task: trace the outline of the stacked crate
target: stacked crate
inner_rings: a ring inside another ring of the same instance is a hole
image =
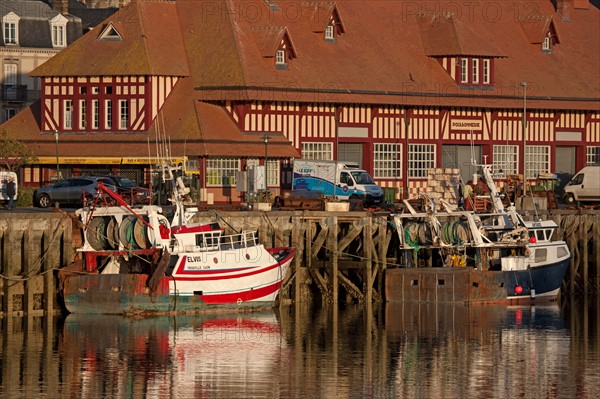
[[[456,168],[437,168],[428,170],[428,178],[426,194],[435,201],[439,209],[441,199],[451,204],[456,205],[460,197],[460,169]]]

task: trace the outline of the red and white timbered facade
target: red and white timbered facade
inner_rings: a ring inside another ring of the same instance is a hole
[[[103,132],[144,132],[148,130],[178,79],[177,77],[153,76],[98,76],[94,77],[50,77],[42,79],[42,132]]]
[[[346,144],[359,144],[362,151],[362,166],[371,172],[377,183],[384,187],[396,188],[399,196],[405,186],[411,196],[426,188],[427,180],[423,170],[412,170],[427,167],[443,167],[442,160],[446,146],[476,146],[489,163],[496,163],[507,172],[522,173],[522,160],[531,158],[528,175],[535,178],[535,172],[551,172],[557,170],[560,146],[572,148],[576,155],[576,169],[584,166],[588,152],[597,153],[600,148],[600,113],[581,111],[548,111],[531,110],[526,113],[526,139],[524,134],[523,109],[495,110],[481,108],[443,107],[372,106],[367,104],[335,105],[320,103],[305,104],[294,102],[257,102],[240,104],[227,101],[225,108],[240,128],[246,132],[282,132],[304,157],[339,157],[340,148]],[[305,150],[314,148],[316,142],[328,149],[317,154],[304,154]],[[380,173],[378,165],[390,166],[398,170]],[[513,159],[514,164],[502,167],[501,162]],[[528,155],[524,154],[524,139],[530,149]]]

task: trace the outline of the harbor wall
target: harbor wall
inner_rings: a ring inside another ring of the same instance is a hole
[[[295,246],[298,252],[283,286],[280,303],[285,304],[315,301],[372,303],[384,301],[383,282],[386,268],[401,266],[396,263],[397,232],[386,213],[301,211],[241,212],[208,211],[197,213],[195,221],[219,221],[226,231],[258,230],[259,239],[266,247]],[[48,212],[0,212],[0,317],[54,315],[64,311],[59,294],[57,272],[60,267],[70,264],[75,258],[83,240],[81,223],[73,213],[60,211]],[[563,282],[562,295],[583,296],[598,295],[600,291],[600,210],[554,210],[535,215],[523,215],[527,218],[554,219],[560,227],[555,238],[566,240],[572,253],[571,264]]]

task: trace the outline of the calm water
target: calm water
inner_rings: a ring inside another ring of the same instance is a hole
[[[386,305],[369,310],[363,307],[310,309],[289,307],[277,313],[272,312],[228,316],[136,318],[71,316],[51,321],[44,318],[3,320],[0,368],[0,397],[63,398],[467,398],[600,398],[600,344],[598,334],[600,319],[597,303],[541,307],[489,307]]]

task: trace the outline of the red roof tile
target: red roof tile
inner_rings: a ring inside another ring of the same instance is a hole
[[[296,1],[278,0],[278,10],[272,10],[264,1],[252,2],[253,14],[249,13],[248,2],[230,0],[140,1],[131,3],[107,19],[104,24],[112,23],[123,37],[124,41],[97,41],[101,27],[89,33],[35,70],[33,76],[162,75],[181,76],[149,131],[143,134],[124,133],[61,136],[61,144],[83,155],[109,154],[125,145],[132,155],[147,156],[147,142],[152,141],[158,132],[167,131],[178,151],[203,155],[240,154],[239,143],[247,156],[260,156],[264,148],[262,137],[242,134],[221,105],[226,100],[251,100],[332,103],[348,103],[491,108],[521,108],[519,81],[528,82],[528,107],[533,108],[600,110],[600,11],[594,7],[570,10],[570,23],[557,16],[550,0],[527,0],[508,2],[485,0],[475,3],[459,3],[450,0],[422,3],[387,1],[336,1],[335,8],[344,22],[344,34],[338,36],[336,42],[325,42],[322,33],[315,30],[314,10],[333,9],[329,5],[292,15]],[[463,55],[506,56],[494,59],[494,87],[490,90],[466,90],[457,85],[433,55]],[[39,109],[37,105],[13,118],[3,126],[39,148],[41,155],[51,155],[55,152],[53,135],[40,135]],[[256,27],[271,27],[279,35],[284,27],[298,53],[285,70],[276,70],[272,59],[264,57],[272,48],[257,40]],[[544,26],[525,27],[519,17],[528,11],[533,6],[538,15],[550,16],[560,36],[560,44],[553,47],[551,55],[542,53],[537,36]],[[273,140],[273,155],[290,156],[295,150],[276,136]],[[453,16],[421,21],[429,6],[453,12]],[[90,146],[95,140],[103,146]]]
[[[522,18],[530,15],[557,16],[551,0],[524,0],[513,2],[482,1],[475,3],[457,3],[451,0],[440,0],[431,4],[388,1],[299,2],[291,0],[279,0],[274,10],[265,2],[251,2],[236,0],[189,0],[177,2],[139,1],[130,4],[109,18],[128,38],[122,42],[99,42],[88,35],[34,71],[34,75],[162,74],[192,77],[192,87],[199,89],[203,100],[250,100],[348,102],[357,101],[385,104],[438,105],[451,98],[450,104],[480,107],[504,107],[514,102],[519,82],[526,81],[533,87],[531,105],[535,107],[536,95],[542,108],[566,108],[597,109],[600,83],[600,38],[599,10],[593,7],[586,9],[573,8],[570,13],[571,23],[553,17],[554,26],[560,34],[560,44],[554,46],[552,54],[543,54],[538,42],[547,21],[544,17],[531,25]],[[493,90],[474,92],[460,87],[433,57],[453,55],[504,57],[495,59]],[[298,56],[290,60],[286,70],[276,69],[269,54],[274,52],[285,29]],[[321,32],[315,31],[335,10],[342,19],[345,33],[334,42],[325,42]],[[577,74],[565,73],[577,69]]]
[[[415,16],[425,51],[428,56],[454,56],[458,55],[467,56],[473,56],[496,57],[506,56],[506,53],[496,47],[493,36],[488,30],[476,31],[477,26],[473,26],[470,22],[456,16],[452,13],[422,13]]]
[[[187,58],[183,44],[183,33],[179,27],[176,4],[172,2],[157,1],[149,2],[140,1],[130,3],[111,16],[96,28],[32,71],[30,76],[106,76],[149,75],[188,76]],[[112,24],[123,40],[98,40],[108,23]]]
[[[538,15],[534,16],[531,16],[519,18],[520,25],[530,43],[535,44],[542,43],[544,39],[550,28],[552,21],[552,16],[543,16]]]

